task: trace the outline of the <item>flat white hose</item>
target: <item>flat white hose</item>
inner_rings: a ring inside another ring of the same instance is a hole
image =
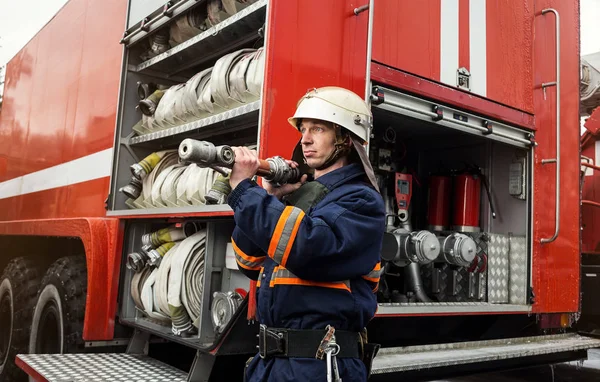
[[[233,66],[231,70],[228,78],[230,85],[230,96],[239,102],[246,103],[255,99],[254,95],[248,91],[246,80],[247,73],[251,63],[256,55],[256,51],[252,52],[246,53],[241,56]]]
[[[202,298],[204,275],[205,245],[203,244],[195,253],[187,257],[183,267],[183,278],[184,282],[182,286],[181,295],[181,301],[191,319],[193,325],[198,328]]]
[[[181,206],[185,205],[189,205],[192,203],[188,199],[186,193],[188,187],[188,183],[190,178],[195,172],[198,166],[195,164],[191,164],[187,166],[183,173],[179,178],[177,184],[176,191],[177,203]]]
[[[181,242],[177,242],[174,247],[169,250],[164,256],[158,268],[158,273],[156,277],[156,282],[154,290],[156,297],[158,309],[165,315],[170,317],[171,314],[168,303],[168,285],[172,259]]]
[[[158,269],[154,269],[145,281],[142,287],[141,296],[141,300],[144,307],[144,310],[149,317],[160,321],[165,322],[169,320],[169,317],[160,312],[155,310],[154,301],[154,293],[153,289],[156,279]]]
[[[180,177],[187,167],[183,165],[175,165],[169,173],[165,179],[160,189],[160,198],[162,201],[162,203],[169,207],[174,207],[177,205],[176,190],[177,185]]]
[[[189,256],[194,256],[204,247],[206,236],[206,230],[201,230],[182,241],[176,252],[173,253],[169,278],[168,291],[168,303],[171,314],[172,324],[172,330],[174,334],[179,335],[183,332],[188,331],[193,327],[192,322],[186,308],[182,305],[181,295],[184,284],[183,280],[184,274],[184,266]]]
[[[264,77],[265,59],[266,55],[263,48],[259,48],[254,56],[246,74],[246,84],[248,91],[252,94],[258,99],[260,96]]]
[[[164,207],[166,206],[163,201],[161,197],[161,189],[163,184],[165,180],[173,169],[177,168],[178,165],[173,165],[164,169],[156,178],[152,186],[151,197],[151,202],[153,206],[158,207]]]

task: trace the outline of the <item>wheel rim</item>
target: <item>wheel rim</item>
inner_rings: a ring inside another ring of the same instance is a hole
[[[37,334],[36,353],[41,354],[52,354],[61,353],[61,333],[59,308],[54,301],[50,301],[45,305],[40,318],[40,324],[38,328]]]
[[[0,365],[3,365],[5,363],[10,347],[11,336],[13,324],[12,317],[12,307],[10,295],[7,290],[7,293],[4,293],[0,298],[0,322],[5,323],[9,323],[8,325],[0,324]]]

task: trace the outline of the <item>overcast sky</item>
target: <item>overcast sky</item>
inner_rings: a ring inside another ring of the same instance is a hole
[[[0,66],[10,60],[53,16],[68,0],[0,0]],[[582,55],[600,51],[600,0],[580,0],[581,6],[581,51]]]

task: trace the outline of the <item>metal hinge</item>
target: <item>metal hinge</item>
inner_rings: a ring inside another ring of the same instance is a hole
[[[470,91],[470,79],[471,75],[469,71],[466,68],[462,67],[457,70],[457,87]]]
[[[535,294],[533,288],[534,287],[529,286],[527,292],[527,300],[529,304],[533,305],[535,302]]]

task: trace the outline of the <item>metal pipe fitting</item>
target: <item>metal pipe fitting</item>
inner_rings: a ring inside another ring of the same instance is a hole
[[[464,234],[458,233],[454,233],[445,237],[438,237],[442,254],[438,260],[442,259],[449,264],[464,267],[469,266],[474,259],[477,253],[477,246],[474,240],[470,237]]]
[[[393,250],[382,253],[383,260],[391,261],[398,266],[406,266],[412,263],[423,264],[427,264],[437,259],[440,252],[440,244],[436,236],[432,233],[428,231],[417,231],[411,232],[405,229],[401,228],[391,232],[396,241],[396,246],[386,246],[386,248],[391,248],[395,249],[395,254]]]
[[[142,271],[148,259],[146,254],[142,252],[133,252],[128,254],[126,262],[126,267],[136,273]]]

